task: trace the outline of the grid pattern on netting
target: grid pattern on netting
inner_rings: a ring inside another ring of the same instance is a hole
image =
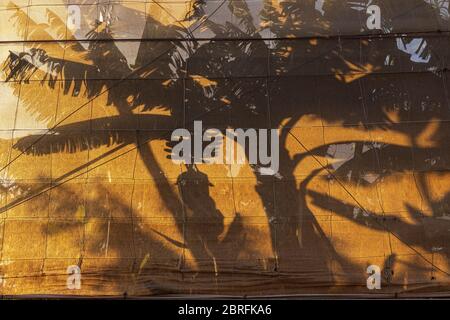
[[[378,265],[383,269],[383,290],[403,292],[425,285],[431,292],[448,281],[448,125],[448,16],[439,1],[381,2],[382,30],[367,30],[365,5],[332,0],[321,7],[290,1],[160,1],[76,1],[54,4],[30,0],[0,5],[0,12],[12,26],[2,24],[0,50],[3,61],[1,116],[1,260],[2,294],[117,294],[206,293],[210,294],[349,293],[366,293],[367,266]],[[201,120],[206,128],[278,128],[281,137],[279,175],[265,178],[251,165],[177,165],[170,160],[171,132],[180,127],[191,129],[194,120]],[[66,288],[67,266],[78,265],[82,271],[82,288],[75,292]],[[71,5],[79,8],[82,18],[78,30],[69,30],[65,22]]]

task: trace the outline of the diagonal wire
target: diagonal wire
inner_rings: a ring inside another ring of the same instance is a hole
[[[431,261],[424,256],[416,249],[401,239],[397,234],[390,230],[390,228],[376,219],[372,213],[365,209],[365,208],[340,180],[327,166],[323,165],[321,161],[317,157],[289,130],[289,134],[293,137],[300,146],[305,149],[308,154],[318,163],[320,167],[328,173],[339,185],[355,202],[360,208],[363,211],[370,217],[372,218],[374,222],[380,226],[397,239],[408,247],[431,266],[435,268],[439,271],[448,276],[450,276],[450,273],[442,269],[437,266]]]
[[[159,59],[168,52],[174,48],[170,47],[155,58],[144,65],[136,69],[131,72],[126,76],[120,79],[108,88],[104,90],[76,109],[63,118],[50,128],[46,130],[43,134],[11,160],[1,168],[0,167],[0,172],[4,171],[7,168],[25,153],[27,152],[40,141],[46,136],[53,131],[62,123],[77,112],[94,100],[105,93],[116,87],[123,82],[128,79],[133,75],[152,64]],[[194,32],[210,19],[225,3],[228,0],[223,0],[219,6],[203,21],[192,30]]]
[[[80,173],[75,175],[68,179],[44,189],[39,192],[32,195],[18,202],[11,206],[6,205],[6,206],[0,209],[0,213],[2,213],[26,202],[46,192],[70,181],[88,172],[120,157],[136,149],[150,141],[153,137],[139,143],[138,141],[135,146],[108,160],[90,168]],[[9,165],[18,158],[18,157],[26,152],[34,145],[53,129],[49,129],[48,131],[41,136],[35,141],[27,148],[20,153],[17,157],[12,160],[3,168],[0,171]],[[220,8],[228,0],[224,0],[210,15],[199,25],[194,29],[194,31],[197,29],[217,12]],[[200,114],[192,119],[194,120],[198,119],[211,112],[223,106],[219,106]],[[111,87],[105,90],[106,91],[110,89],[115,86],[111,86]],[[85,105],[84,103],[80,108],[78,108],[75,112]],[[119,150],[123,145],[118,147],[121,147],[115,150]],[[66,118],[73,114],[72,113],[66,117]],[[91,101],[96,98],[95,96]],[[65,119],[61,120],[64,121]],[[165,135],[161,136],[164,137]]]
[[[323,169],[330,175],[369,217],[374,218],[372,214],[361,204],[355,196],[351,193],[334,173],[321,163],[309,149],[294,135],[289,130],[289,134],[307,151],[320,166]],[[450,273],[437,266],[431,261],[424,256],[416,249],[402,240],[399,236],[389,229],[389,227],[375,219],[374,219],[375,223],[379,225],[401,242],[403,243],[425,261],[439,271],[450,277]],[[10,207],[7,207],[0,211],[1,213],[30,200],[48,191],[64,184],[86,173],[87,172],[82,172],[62,182],[45,189],[40,192],[29,197],[20,202],[17,203]],[[88,169],[88,172],[133,151],[152,139],[151,137],[143,142],[137,144],[132,148],[102,163]],[[1,171],[15,160],[41,139],[63,121],[74,113],[73,112],[44,134],[31,145],[4,167],[0,171]],[[138,70],[151,64],[161,56],[173,48],[171,48],[164,52],[146,65],[133,71],[126,77],[119,80],[119,83],[126,79]],[[224,0],[207,19],[197,26],[193,31],[195,31],[211,17],[215,14],[226,1]],[[117,85],[113,85],[89,101],[88,103],[102,94],[116,86]],[[214,110],[215,108],[195,117],[198,118]],[[87,104],[84,104],[74,112],[76,112]]]
[[[170,13],[170,11],[169,11],[157,1],[152,0],[152,3],[156,4],[159,7],[172,18],[184,29],[191,39],[195,41],[194,35],[191,33],[195,31],[195,28],[192,32],[188,29],[190,28],[185,27],[177,18]]]
[[[72,176],[66,180],[43,189],[40,191],[13,204],[9,206],[7,205],[0,209],[0,214],[5,212],[15,207],[31,200],[40,195],[53,189],[79,177],[97,168],[121,157],[135,150],[144,145],[155,137],[151,137],[139,143],[138,140],[135,145],[129,149],[101,163],[91,167],[86,170]],[[220,105],[216,107],[202,113],[192,119],[194,121],[224,106]],[[126,146],[122,144],[107,153],[112,153],[111,151],[117,151]],[[168,137],[168,134],[163,134],[160,138]],[[67,174],[64,175],[67,176]]]

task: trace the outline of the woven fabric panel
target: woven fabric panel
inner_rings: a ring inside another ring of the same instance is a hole
[[[445,0],[383,0],[363,1],[325,0],[204,0],[190,1],[0,0],[0,295],[69,295],[92,296],[217,295],[227,296],[412,294],[433,295],[448,293],[450,286],[450,206],[449,3]],[[187,165],[173,162],[171,134],[178,127],[194,131],[194,121],[202,121],[203,129],[277,129],[279,138],[279,168],[275,175],[263,175],[261,166],[247,163]],[[371,291],[367,286],[368,266],[379,266],[382,288]],[[380,27],[371,28],[372,6],[379,8]],[[79,287],[68,285],[74,270],[81,273]]]

